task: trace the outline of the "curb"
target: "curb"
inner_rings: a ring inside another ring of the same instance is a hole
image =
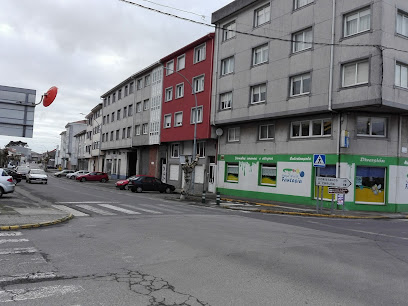
[[[0,226],[0,231],[8,231],[13,230],[28,229],[42,227],[49,226],[61,223],[69,220],[73,218],[74,216],[71,214],[70,214],[65,217],[51,221],[47,222],[36,223],[32,224],[15,225],[5,226]]]

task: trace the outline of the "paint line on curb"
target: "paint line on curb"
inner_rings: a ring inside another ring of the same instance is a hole
[[[47,222],[36,223],[32,224],[15,225],[5,226],[0,226],[0,231],[7,231],[25,229],[36,228],[48,226],[61,223],[69,220],[73,218],[75,216],[72,214],[70,214],[62,218]]]

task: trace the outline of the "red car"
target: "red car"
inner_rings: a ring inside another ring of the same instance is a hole
[[[138,178],[136,177],[145,176],[143,175],[134,175],[132,176],[131,176],[126,179],[117,181],[115,184],[115,187],[121,190],[128,190],[129,188],[129,182],[132,180]]]
[[[92,172],[90,173],[76,177],[76,180],[78,180],[81,182],[90,181],[94,181],[107,182],[109,179],[107,173],[99,172]]]

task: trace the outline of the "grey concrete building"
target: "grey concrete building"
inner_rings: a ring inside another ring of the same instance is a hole
[[[352,182],[346,195],[336,197],[340,209],[343,204],[349,210],[408,211],[408,142],[408,83],[408,2],[404,0],[373,1],[369,0],[348,1],[344,0],[325,1],[321,0],[276,0],[272,1],[236,0],[212,14],[212,21],[217,27],[216,34],[212,102],[212,119],[219,131],[218,188],[223,193],[311,205],[315,205],[317,188],[315,184],[315,176],[344,177]],[[314,167],[314,154],[326,154],[326,168]],[[328,207],[332,197],[324,187],[323,197]]]
[[[80,170],[98,171],[102,171],[104,162],[103,153],[100,148],[101,144],[102,117],[102,103],[99,103],[94,107],[88,115],[86,115],[86,120],[87,124],[85,142],[85,159],[87,160],[87,164],[85,168],[81,168]]]
[[[77,150],[76,139],[75,135],[86,128],[86,120],[81,120],[79,121],[67,123],[65,127],[65,131],[60,133],[61,139],[61,144],[59,157],[61,160],[61,167],[64,169],[70,169],[74,170],[77,169],[77,154],[78,154]]]
[[[104,155],[104,171],[110,174],[112,178],[123,178],[137,174],[153,175],[160,177],[159,156],[162,79],[163,70],[159,63],[155,63],[129,77],[102,95],[103,103],[102,135],[101,150]]]
[[[88,170],[88,162],[90,157],[90,153],[88,157],[88,155],[86,151],[87,147],[86,146],[86,142],[87,130],[85,129],[73,136],[76,138],[76,148],[78,161],[77,166],[78,164],[78,170]]]

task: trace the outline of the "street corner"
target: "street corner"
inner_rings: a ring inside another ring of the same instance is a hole
[[[43,221],[42,219],[40,223],[38,219],[33,222],[30,222],[30,218],[29,218],[25,216],[8,216],[7,224],[8,223],[12,223],[12,225],[0,225],[0,231],[9,231],[25,229],[30,229],[44,227],[58,224],[66,222],[74,218],[74,214],[68,214],[66,216],[48,221]],[[0,218],[0,224],[2,224],[4,220],[1,220],[1,216]],[[33,221],[34,218],[31,218],[31,221]]]

